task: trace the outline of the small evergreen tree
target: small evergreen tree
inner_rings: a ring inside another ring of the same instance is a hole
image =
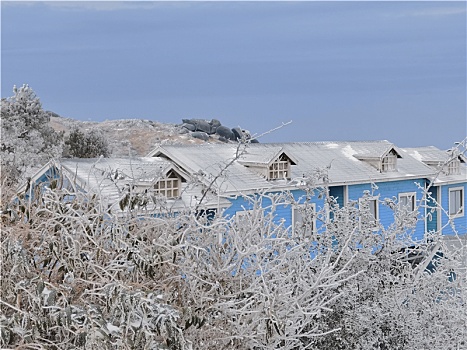
[[[66,147],[63,154],[65,157],[78,158],[93,158],[101,156],[109,157],[111,152],[110,151],[108,142],[103,133],[98,130],[92,130],[88,132],[83,132],[76,127],[70,132],[70,134],[65,142]]]

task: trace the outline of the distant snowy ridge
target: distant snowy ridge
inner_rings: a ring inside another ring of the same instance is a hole
[[[99,129],[109,141],[113,157],[132,156],[144,156],[159,144],[201,144],[206,142],[196,138],[190,134],[183,131],[182,124],[161,123],[161,122],[144,119],[131,119],[107,120],[102,122],[84,121],[75,120],[70,118],[63,118],[50,111],[50,125],[57,131],[62,131],[68,134],[75,126],[84,131],[88,131],[92,129]],[[208,143],[220,143],[217,137],[209,137]]]

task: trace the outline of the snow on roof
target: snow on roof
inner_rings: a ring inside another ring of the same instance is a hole
[[[121,198],[126,187],[131,186],[137,186],[143,184],[151,184],[159,178],[165,176],[168,171],[173,168],[173,164],[163,159],[133,158],[93,158],[91,159],[62,159],[58,162],[58,166],[64,170],[66,176],[75,184],[88,192],[98,193],[110,203],[116,202],[120,198]]]
[[[336,142],[308,142],[286,143],[257,143],[247,145],[244,153],[236,161],[237,147],[231,144],[218,144],[214,145],[204,144],[192,146],[188,145],[168,145],[162,146],[151,153],[166,157],[192,173],[202,172],[207,180],[216,177],[223,168],[222,182],[224,193],[233,192],[252,191],[260,189],[268,189],[278,185],[284,185],[283,180],[267,181],[264,177],[243,165],[245,158],[251,160],[264,163],[271,159],[272,155],[282,152],[293,157],[297,164],[291,167],[291,178],[301,178],[313,173],[317,169],[330,166],[329,173],[329,179],[331,183],[351,183],[384,181],[401,179],[426,177],[432,174],[434,170],[412,157],[404,154],[404,158],[398,158],[397,171],[382,173],[366,162],[357,159],[356,155],[371,157],[380,157],[396,147],[388,141],[354,141],[346,142],[338,141]],[[398,155],[403,152],[397,150]],[[228,163],[232,164],[224,169]]]
[[[437,177],[435,183],[439,184],[465,182],[467,178],[467,167],[465,166],[466,158],[462,154],[458,154],[459,159],[461,162],[458,174],[448,174],[442,171],[440,166],[449,161],[453,156],[452,151],[444,151],[432,146],[424,146],[426,147],[406,148],[403,150],[417,160],[426,164],[432,165]]]
[[[441,150],[433,146],[424,146],[426,147],[406,148],[404,149],[413,157],[421,161],[428,163],[443,163],[450,159],[453,155],[452,152],[446,151]],[[465,162],[465,158],[463,155],[459,154],[460,159]]]

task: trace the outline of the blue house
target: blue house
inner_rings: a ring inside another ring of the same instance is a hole
[[[331,217],[319,217],[315,214],[328,207],[331,199],[338,208],[350,204],[357,207],[361,205],[363,198],[369,207],[370,219],[376,230],[389,227],[394,221],[394,205],[402,206],[417,216],[411,234],[417,240],[423,240],[429,231],[438,231],[449,237],[457,233],[467,237],[465,207],[467,175],[466,158],[460,154],[452,157],[447,153],[433,147],[402,149],[387,141],[363,141],[357,142],[254,143],[245,145],[238,144],[164,145],[156,148],[143,158],[69,159],[51,162],[44,167],[32,179],[32,183],[46,183],[60,170],[65,184],[81,191],[99,194],[105,202],[105,206],[118,213],[130,210],[137,214],[179,211],[190,208],[214,211],[237,220],[247,218],[253,208],[251,198],[257,198],[263,193],[279,195],[285,193],[289,195],[288,200],[274,206],[274,220],[292,229],[306,222],[309,229],[318,230]],[[272,203],[265,196],[259,205],[267,209]],[[314,193],[308,193],[307,188],[315,189]],[[432,196],[427,197],[425,193],[426,188]],[[130,196],[139,200],[129,201]]]
[[[26,198],[33,197],[34,192],[37,188],[41,189],[59,187],[67,189],[72,193],[85,193],[89,195],[97,195],[100,200],[101,208],[123,215],[129,211],[137,215],[151,214],[156,213],[180,212],[196,204],[196,198],[201,198],[202,194],[197,189],[188,185],[189,174],[185,173],[172,162],[159,158],[152,157],[148,158],[104,158],[82,159],[68,159],[52,160],[44,166],[25,184],[18,189],[18,193],[24,193]],[[208,194],[202,204],[209,207],[216,206],[222,207],[230,204],[226,201],[221,201]]]
[[[460,245],[459,237],[455,234],[462,234],[463,244],[467,247],[467,216],[465,210],[467,183],[467,175],[466,168],[467,159],[464,154],[457,153],[453,153],[455,150],[444,152],[432,146],[428,147],[408,148],[403,150],[409,155],[429,166],[435,173],[434,178],[427,178],[426,186],[431,194],[431,199],[428,203],[427,214],[429,214],[425,223],[427,231],[442,231],[446,241],[453,245]]]
[[[412,237],[421,241],[428,231],[436,230],[450,236],[453,225],[443,224],[448,221],[455,224],[458,234],[466,234],[464,212],[466,177],[465,158],[460,154],[455,166],[447,165],[456,172],[440,174],[437,167],[426,161],[413,149],[400,149],[387,141],[367,141],[363,142],[324,142],[251,144],[244,147],[230,144],[212,145],[207,144],[194,146],[176,145],[160,146],[147,156],[165,159],[176,164],[187,174],[196,174],[201,182],[215,195],[230,202],[229,206],[222,208],[224,216],[244,216],[252,207],[248,196],[264,192],[273,193],[290,192],[294,199],[294,205],[275,206],[276,219],[291,227],[300,223],[303,217],[300,207],[306,200],[314,210],[318,211],[326,206],[326,195],[333,198],[338,205],[343,206],[352,203],[359,205],[365,195],[376,226],[389,227],[394,221],[394,213],[390,205],[384,205],[384,200],[389,199],[413,212],[420,219],[415,222]],[[328,187],[328,193],[310,198],[304,189],[303,182],[318,171],[322,172],[314,186]],[[425,191],[434,178],[435,182],[430,198],[426,198]],[[445,152],[429,147],[435,152],[445,161],[450,156]],[[312,225],[316,230],[325,222],[313,220]],[[269,205],[266,199],[262,204],[265,208]],[[420,220],[428,214],[429,220]]]

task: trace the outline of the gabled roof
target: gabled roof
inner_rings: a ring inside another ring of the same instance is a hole
[[[381,160],[390,153],[393,152],[398,158],[402,158],[401,152],[397,147],[390,143],[386,141],[383,141],[372,144],[370,148],[366,143],[360,143],[353,145],[353,149],[355,153],[353,156],[360,160]]]
[[[417,159],[425,163],[431,163],[429,164],[439,163],[441,164],[447,161],[453,156],[452,151],[444,151],[437,148],[433,146],[424,146],[426,147],[405,148],[404,150],[408,152],[412,156]],[[457,156],[459,160],[463,163],[467,163],[467,159],[464,155],[459,153]]]
[[[244,152],[240,152],[236,145],[228,144],[176,145],[168,145],[162,146],[153,151],[149,155],[161,156],[171,160],[190,173],[201,173],[208,183],[217,177],[219,173],[223,170],[222,176],[218,177],[214,184],[216,189],[225,194],[263,189],[281,189],[287,184],[286,180],[277,180],[269,181],[244,165],[248,161],[261,164],[265,164],[284,152],[295,164],[291,169],[291,179],[311,175],[316,169],[330,167],[328,173],[331,184],[360,183],[429,177],[434,173],[433,169],[414,158],[404,153],[388,141],[365,141],[345,142],[332,142],[267,143],[254,143],[245,146]],[[357,156],[365,158],[373,157],[381,158],[393,150],[401,157],[398,161],[397,171],[382,173],[366,162],[358,159]]]
[[[61,159],[58,163],[68,174],[75,177],[91,188],[95,183],[95,181],[101,181],[110,176],[115,180],[135,183],[152,183],[157,179],[166,175],[171,170],[175,168],[174,164],[165,160],[158,158],[109,158],[75,159]]]
[[[149,154],[173,161],[181,168],[188,173],[194,175],[208,187],[213,181],[214,189],[220,192],[238,193],[243,191],[267,188],[271,186],[267,180],[248,168],[236,161],[243,151],[243,146],[238,147],[232,144],[202,144],[200,145],[170,145],[160,146]]]
[[[279,158],[283,154],[288,158],[289,158],[292,165],[297,165],[297,160],[293,156],[284,151],[283,147],[278,146],[276,147],[271,147],[267,149],[247,148],[243,154],[239,157],[238,162],[244,165],[268,166]]]
[[[64,175],[70,180],[72,184],[87,192],[98,193],[111,205],[115,203],[122,197],[125,190],[128,186],[150,185],[166,175],[170,170],[175,169],[174,164],[165,160],[157,158],[95,158],[91,159],[62,159],[55,163],[55,167],[63,171]]]
[[[432,146],[424,146],[426,147],[404,148],[403,150],[404,154],[407,154],[425,164],[435,167],[436,179],[435,183],[439,184],[446,183],[456,183],[465,182],[467,179],[467,166],[465,166],[467,159],[464,154],[458,153],[456,156],[461,163],[459,170],[459,174],[447,174],[441,170],[441,166],[446,164],[453,156],[453,151],[444,151]]]
[[[130,189],[137,192],[149,188],[160,179],[166,176],[170,171],[174,171],[185,179],[191,178],[173,163],[164,159],[163,158],[106,158],[84,159],[63,159],[49,162],[32,178],[32,182],[36,182],[52,169],[60,170],[68,184],[76,190],[82,190],[87,193],[95,193],[100,195],[103,206],[110,206],[119,212],[119,202]],[[174,209],[186,208],[196,204],[197,199],[202,198],[201,189],[194,186],[182,191],[180,199],[172,200],[171,205]],[[208,193],[202,204],[209,207],[228,206],[230,202],[220,199]],[[24,191],[27,185],[23,185],[18,192]],[[150,211],[154,206],[148,205]]]

